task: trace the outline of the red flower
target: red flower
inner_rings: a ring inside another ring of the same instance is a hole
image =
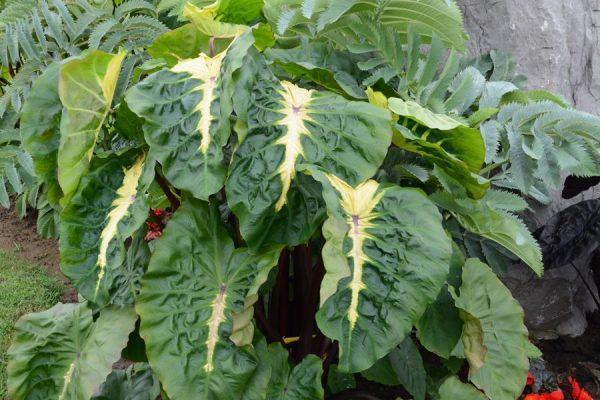
[[[148,225],[149,230],[154,231],[160,231],[160,227],[157,223],[151,222],[146,222],[147,227]]]
[[[152,212],[154,216],[159,217],[163,216],[166,213],[162,210],[160,209],[153,209]]]
[[[549,393],[529,394],[525,396],[524,400],[564,400],[564,395],[562,391],[560,390],[556,390],[556,391]]]
[[[593,400],[593,399],[589,393],[584,389],[580,387],[579,383],[573,378],[569,376],[568,378],[567,378],[571,386],[571,395],[573,399],[574,400]]]
[[[529,371],[527,375],[526,385],[530,386],[534,385],[535,382],[533,374]]]

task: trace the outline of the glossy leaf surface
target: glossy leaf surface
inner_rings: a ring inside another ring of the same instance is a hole
[[[154,162],[147,160],[144,154],[129,154],[119,157],[112,157],[103,161],[98,160],[92,167],[92,171],[82,179],[79,191],[61,214],[60,241],[61,270],[74,284],[82,295],[91,302],[101,306],[109,302],[109,292],[115,275],[124,262],[126,254],[124,241],[145,222],[149,209],[145,192],[154,176]]]
[[[322,254],[327,272],[322,286],[321,297],[322,306],[317,315],[317,323],[325,335],[340,342],[340,370],[356,372],[368,368],[400,343],[431,302],[436,298],[446,278],[451,254],[450,240],[442,228],[440,213],[421,191],[390,185],[381,185],[371,180],[354,187],[336,177],[312,169],[312,173],[323,184],[330,224],[334,228],[323,234],[328,239]]]
[[[257,364],[256,355],[250,346],[237,347],[230,339],[233,329],[233,313],[242,311],[248,293],[263,270],[268,269],[275,265],[279,254],[279,249],[264,252],[260,255],[251,255],[247,249],[235,249],[233,242],[222,225],[217,206],[190,199],[185,201],[171,219],[161,238],[157,242],[148,270],[142,281],[142,287],[136,306],[141,318],[140,334],[145,341],[149,362],[170,398],[174,400],[201,397],[208,400],[240,397]]]
[[[129,333],[133,330],[137,316],[132,308],[107,308],[102,310],[98,319],[94,322],[92,318],[92,311],[85,303],[75,304],[58,304],[47,311],[27,315],[17,322],[15,340],[8,352],[9,359],[8,374],[9,395],[12,400],[45,400],[49,399],[68,400],[88,400],[105,380],[112,368],[112,364],[119,360],[121,351],[127,343]]]
[[[232,73],[240,67],[244,56],[253,39],[251,35],[246,35],[233,42],[228,50],[211,57],[202,53],[193,58],[181,60],[170,69],[164,69],[148,77],[132,89],[127,96],[127,103],[133,111],[145,120],[145,136],[153,154],[161,164],[165,176],[174,187],[191,192],[197,198],[206,199],[221,188],[225,179],[226,167],[223,163],[223,147],[227,142],[231,130],[229,118],[233,108],[231,98],[233,92]]]
[[[465,187],[470,196],[474,198],[481,198],[489,186],[489,182],[477,174],[482,166],[485,158],[485,145],[482,137],[478,130],[467,127],[461,122],[447,115],[434,113],[415,102],[402,100],[398,98],[390,98],[388,104],[390,109],[399,116],[399,122],[396,126],[397,130],[394,135],[394,144],[405,150],[419,154],[439,167]]]
[[[227,197],[230,207],[240,220],[240,229],[243,236],[253,248],[258,248],[264,243],[264,237],[271,228],[274,216],[289,215],[285,219],[293,219],[298,204],[294,199],[300,195],[300,208],[314,207],[315,202],[300,193],[297,176],[299,164],[305,163],[318,165],[354,184],[372,176],[383,161],[391,140],[389,112],[363,102],[351,102],[331,93],[304,89],[288,81],[280,82],[272,78],[260,82],[261,87],[255,87],[249,102],[248,117],[248,133],[234,154],[226,185]],[[298,239],[307,240],[313,232],[304,228],[307,234]],[[289,245],[302,243],[295,241],[282,243]]]

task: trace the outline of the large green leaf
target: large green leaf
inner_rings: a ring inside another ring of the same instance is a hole
[[[241,66],[243,58],[254,39],[249,32],[233,42],[229,49],[212,57],[203,54],[191,59],[183,59],[171,68],[162,70],[150,76],[133,88],[128,94],[126,99],[129,106],[136,114],[145,119],[145,136],[152,152],[162,165],[165,176],[174,187],[191,192],[196,198],[205,199],[219,191],[225,179],[226,167],[223,162],[223,146],[227,143],[231,130],[229,118],[233,109],[231,97],[233,93],[232,73]]]
[[[531,234],[526,225],[516,216],[503,210],[494,208],[486,202],[463,198],[457,198],[445,192],[433,193],[431,198],[441,207],[451,212],[462,227],[469,231],[499,244],[517,256],[533,269],[540,277],[543,273],[542,255],[538,244]]]
[[[233,157],[226,186],[227,197],[230,207],[240,220],[240,229],[243,236],[253,248],[260,248],[271,229],[274,216],[287,215],[286,219],[292,220],[296,232],[303,221],[297,222],[294,199],[301,188],[297,183],[297,165],[301,163],[316,164],[354,184],[372,176],[383,161],[391,140],[391,129],[389,112],[364,102],[350,102],[335,94],[304,89],[286,81],[280,82],[273,78],[266,78],[256,83],[249,102],[250,106],[247,112],[248,132]],[[315,202],[303,200],[300,205],[304,208],[314,207]],[[308,233],[300,238],[302,242],[308,239],[312,233],[304,227],[300,229]],[[300,243],[295,241],[282,243],[293,245]]]
[[[460,296],[454,295],[457,308],[462,310],[465,323],[462,336],[463,346],[470,366],[469,379],[475,386],[484,391],[491,400],[513,400],[521,394],[525,384],[525,379],[529,366],[527,351],[528,332],[523,322],[524,314],[522,308],[509,291],[490,268],[476,259],[468,259],[463,268]]]
[[[121,351],[127,343],[129,333],[133,331],[137,316],[132,308],[106,308],[101,311],[98,319],[93,323],[92,311],[85,303],[75,304],[64,304],[60,303],[47,311],[26,315],[17,322],[14,342],[8,351],[8,377],[9,397],[14,400],[45,400],[49,399],[68,400],[89,400],[110,373],[113,363],[119,360]]]
[[[222,225],[217,205],[190,199],[184,202],[169,222],[162,236],[157,242],[148,270],[142,281],[142,287],[136,306],[141,318],[140,334],[145,341],[149,362],[171,400],[240,398],[257,364],[256,356],[250,346],[237,347],[230,339],[233,329],[233,314],[243,310],[245,299],[259,277],[276,264],[280,249],[273,249],[254,256],[245,249],[235,249],[233,242]]]
[[[58,180],[64,193],[62,205],[66,205],[76,190],[82,176],[86,174],[92,157],[96,141],[105,119],[110,110],[120,70],[121,65],[125,57],[125,52],[113,55],[98,51],[94,51],[80,58],[63,63],[60,69],[59,88],[59,96],[64,107],[60,127],[60,143],[57,156],[58,168]]]
[[[452,351],[460,340],[463,324],[453,299],[447,287],[443,287],[434,302],[430,304],[426,311],[415,325],[417,329],[417,337],[419,341],[427,350],[447,359],[450,357]],[[450,272],[447,284],[457,288],[460,284],[460,275],[464,261],[464,257],[457,245],[454,243],[450,267]]]
[[[148,49],[150,56],[158,60],[164,60],[169,68],[173,67],[182,60],[197,58],[200,53],[210,54],[211,48],[210,36],[198,30],[194,24],[189,23],[178,28],[164,33],[157,38]],[[214,51],[218,54],[226,50],[233,38],[228,37],[226,38],[217,38],[213,39],[212,44]]]
[[[145,192],[154,177],[154,162],[146,159],[145,155],[128,153],[119,157],[115,156],[92,163],[92,171],[81,180],[80,188],[61,215],[60,236],[61,271],[71,280],[82,296],[100,306],[107,304],[115,272],[124,263],[126,254],[124,241],[145,222],[149,209]]]
[[[418,154],[440,167],[449,175],[465,187],[470,196],[477,198],[481,198],[489,186],[489,181],[477,175],[483,164],[485,157],[485,146],[483,138],[480,132],[447,115],[434,113],[415,102],[407,101],[397,98],[390,98],[388,104],[389,109],[399,116],[400,123],[396,125],[397,129],[394,135],[394,144],[401,148]]]
[[[438,400],[487,400],[488,398],[474,387],[469,384],[466,384],[460,381],[457,377],[451,376],[444,381],[440,387],[438,393]]]
[[[389,354],[376,362],[372,367],[367,370],[362,372],[362,375],[369,380],[381,383],[385,385],[401,385],[413,396],[415,400],[424,400],[426,387],[426,373],[422,358],[412,339],[408,335],[398,347],[393,349]]]
[[[147,364],[143,363],[131,365],[127,370],[114,370],[100,388],[99,392],[90,399],[92,400],[156,400],[160,392],[160,385]]]
[[[20,123],[23,147],[33,158],[36,175],[47,185],[48,191],[47,200],[53,206],[57,206],[62,195],[62,191],[58,183],[57,166],[57,156],[60,140],[60,121],[63,107],[59,97],[58,85],[60,62],[55,62],[49,66],[33,85],[23,105]]]
[[[306,357],[297,365],[292,368],[288,360],[289,354],[287,350],[279,343],[270,344],[268,349],[269,357],[269,362],[271,369],[271,375],[266,393],[265,400],[318,400],[324,398],[324,391],[321,383],[322,367],[322,360],[313,354]]]
[[[346,53],[338,52],[326,44],[316,42],[289,49],[267,49],[264,53],[267,58],[275,61],[277,65],[293,78],[297,79],[302,78],[313,82],[331,91],[348,98],[359,99],[366,99],[365,91],[360,87],[354,77],[347,72],[352,70],[355,65]]]
[[[322,252],[327,273],[323,282],[321,297],[322,305],[317,315],[317,323],[325,335],[340,342],[340,370],[356,372],[368,368],[402,342],[430,303],[437,297],[448,273],[451,254],[451,242],[441,224],[442,218],[434,204],[420,190],[403,188],[393,185],[381,185],[371,180],[354,187],[334,176],[310,168],[311,172],[323,185],[330,221],[328,227],[336,226],[324,235],[328,239]]]

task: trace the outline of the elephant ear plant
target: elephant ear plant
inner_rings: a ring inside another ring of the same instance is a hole
[[[15,340],[7,355],[10,399],[166,399],[177,400],[366,398],[364,380],[402,387],[415,399],[510,400],[520,396],[535,348],[529,343],[521,308],[498,277],[517,258],[542,275],[540,248],[516,213],[528,207],[522,195],[543,201],[548,177],[562,170],[588,175],[597,173],[598,118],[578,112],[554,95],[522,89],[509,60],[498,56],[469,61],[459,55],[466,47],[460,12],[451,0],[292,1],[206,1],[158,3],[169,29],[144,50],[145,62],[135,67],[126,48],[112,54],[92,49],[51,64],[33,86],[24,103],[20,127],[40,179],[47,185],[51,205],[60,215],[60,266],[80,294],[80,304],[59,304],[46,312],[25,316],[17,323]],[[140,7],[144,1],[118,1],[119,7]],[[127,370],[111,368],[121,358],[128,363]]]

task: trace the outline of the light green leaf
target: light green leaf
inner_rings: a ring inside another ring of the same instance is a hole
[[[92,157],[97,138],[107,115],[110,110],[121,66],[126,54],[122,53],[115,55],[108,54],[100,51],[94,51],[81,58],[72,60],[65,63],[60,67],[59,90],[60,99],[64,107],[60,127],[60,143],[57,156],[58,170],[58,180],[64,193],[64,197],[61,202],[63,206],[67,204],[75,192],[82,176],[86,174]]]
[[[407,101],[397,98],[390,98],[388,104],[389,109],[400,116],[393,139],[395,145],[405,150],[421,155],[441,168],[446,173],[466,188],[470,196],[477,198],[482,197],[489,186],[489,181],[477,174],[481,168],[485,158],[485,147],[483,138],[478,130],[469,127],[449,116],[434,113],[415,102]]]
[[[529,366],[527,351],[528,332],[523,323],[524,314],[522,308],[509,291],[488,266],[475,259],[470,259],[464,264],[459,297],[454,295],[456,306],[462,310],[465,323],[462,340],[470,367],[469,380],[480,389],[484,391],[491,400],[513,400],[521,394],[525,384],[525,380]]]
[[[157,241],[147,272],[143,278],[141,292],[137,299],[136,307],[141,317],[140,335],[145,341],[149,362],[169,397],[174,400],[200,398],[208,400],[240,398],[257,365],[256,355],[250,346],[237,347],[230,339],[233,329],[233,314],[243,310],[245,299],[261,272],[276,265],[280,250],[273,249],[254,256],[244,248],[235,249],[233,242],[222,225],[216,203],[209,205],[197,200],[187,199],[172,217],[163,234]]]
[[[49,66],[33,85],[24,103],[21,114],[20,126],[23,148],[33,157],[36,175],[48,186],[48,201],[53,206],[57,206],[62,195],[62,191],[58,183],[57,166],[57,156],[60,140],[60,121],[63,107],[59,97],[58,85],[60,62],[55,62]]]
[[[122,349],[126,346],[129,333],[133,331],[137,316],[132,308],[106,308],[101,311],[98,319],[93,323],[92,312],[86,303],[74,304],[65,304],[59,303],[52,308],[43,312],[26,315],[17,322],[15,339],[13,344],[8,351],[8,379],[9,397],[14,400],[33,399],[88,400],[97,390],[111,371],[112,364],[119,360]]]
[[[329,218],[336,221],[335,225],[330,222],[329,237],[323,252],[325,266],[327,271],[321,296],[322,305],[317,315],[317,323],[325,335],[340,342],[340,366],[341,371],[358,372],[368,368],[398,345],[437,296],[447,275],[451,252],[450,240],[441,225],[441,216],[435,207],[421,191],[390,185],[380,185],[371,179],[354,188],[334,175],[326,174],[311,167],[307,168],[323,186]],[[335,278],[339,279],[336,292],[331,293]]]
[[[145,222],[149,208],[145,192],[154,177],[154,162],[146,159],[145,155],[129,153],[119,157],[112,157],[92,164],[92,171],[81,180],[80,188],[61,215],[60,236],[60,246],[61,270],[73,283],[81,295],[96,305],[103,306],[109,302],[109,292],[117,269],[123,265],[126,255],[124,241]]]
[[[389,98],[388,103],[389,109],[397,115],[402,116],[410,117],[421,124],[433,129],[436,129],[446,131],[465,126],[462,122],[457,120],[450,116],[443,114],[438,114],[428,109],[413,101],[405,101],[399,98]]]
[[[286,81],[281,82],[272,78],[262,80],[254,88],[247,113],[248,133],[233,156],[226,187],[228,203],[240,221],[240,229],[243,236],[254,249],[260,248],[266,241],[265,237],[271,234],[274,217],[292,221],[296,237],[287,242],[288,237],[272,238],[282,244],[295,245],[307,241],[320,221],[313,223],[314,215],[297,209],[305,210],[318,206],[318,200],[309,198],[301,192],[305,190],[297,175],[297,165],[305,163],[318,165],[354,184],[372,176],[383,161],[391,140],[391,129],[389,112],[364,102],[350,102],[335,94],[323,91],[307,90]]]
[[[227,37],[236,37],[250,30],[250,27],[239,24],[222,22],[215,19],[215,11],[210,7],[200,8],[189,2],[183,7],[183,15],[184,19],[189,20],[200,32],[212,37],[218,37],[222,38]],[[217,0],[217,3],[213,3],[213,5],[221,2]],[[225,0],[228,4],[230,0]]]
[[[183,60],[197,58],[200,53],[210,54],[210,35],[199,31],[194,24],[188,23],[188,24],[162,34],[148,48],[148,52],[150,56],[157,60],[161,59],[165,61],[170,69]],[[216,55],[224,52],[231,43],[233,38],[228,37],[224,38],[213,38],[213,47]]]
[[[445,380],[439,389],[439,400],[487,400],[488,398],[482,393],[474,387],[472,385],[461,382],[457,377],[451,376]]]
[[[231,130],[229,118],[233,109],[231,97],[233,93],[232,73],[241,66],[243,58],[252,43],[253,38],[251,34],[247,34],[233,42],[229,49],[213,57],[201,53],[197,58],[180,60],[174,67],[160,71],[150,76],[130,90],[126,98],[127,103],[132,110],[146,121],[144,127],[146,140],[150,146],[151,152],[161,164],[164,175],[174,187],[191,192],[196,198],[205,199],[220,190],[225,180],[226,166],[223,162],[223,146],[227,143]]]

